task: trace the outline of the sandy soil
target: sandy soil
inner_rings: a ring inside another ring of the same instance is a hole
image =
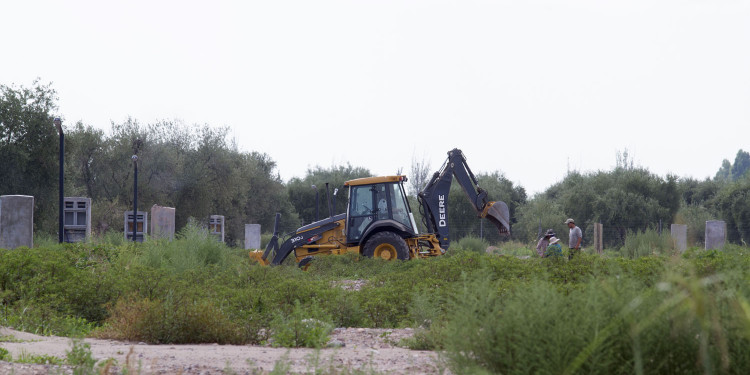
[[[339,369],[360,370],[391,374],[431,374],[448,373],[441,370],[445,367],[439,359],[437,353],[428,351],[415,351],[394,346],[403,338],[413,335],[412,329],[384,329],[338,328],[331,334],[331,339],[343,343],[343,347],[322,349],[318,351],[311,349],[291,349],[262,346],[244,346],[211,344],[193,345],[150,345],[140,343],[92,339],[85,339],[84,342],[90,344],[92,354],[97,360],[116,359],[119,369],[127,367],[141,374],[262,374],[272,370],[278,361],[282,361],[290,365],[290,373],[313,373],[315,369]],[[38,355],[45,354],[64,359],[73,342],[69,338],[41,336],[0,327],[0,335],[6,338],[0,345],[11,353],[14,358],[19,358],[23,353]],[[67,367],[0,362],[0,374],[69,374],[73,371]]]

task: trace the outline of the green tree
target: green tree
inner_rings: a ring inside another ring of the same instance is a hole
[[[726,222],[727,228],[727,237],[730,242],[746,244],[750,239],[750,175],[746,177],[730,184],[720,191],[716,199],[716,207],[720,211],[722,219]]]
[[[518,208],[516,216],[517,221],[513,228],[513,237],[536,246],[536,242],[547,229],[553,229],[557,234],[567,233],[567,228],[564,223],[567,218],[561,206],[554,201],[543,195],[537,195],[526,203]]]
[[[662,225],[670,224],[680,206],[680,197],[676,176],[659,177],[642,168],[616,168],[612,171],[591,173],[585,175],[577,172],[571,173],[560,183],[553,185],[544,193],[545,197],[560,205],[566,216],[574,218],[576,222],[584,231],[584,242],[593,237],[593,224],[600,221],[609,235],[604,238],[606,245],[622,245],[628,231],[641,231],[651,227],[656,227],[661,221]]]
[[[338,189],[335,199],[334,215],[346,212],[348,190],[343,186],[347,180],[372,176],[368,169],[347,164],[325,168],[318,166],[308,169],[304,178],[295,177],[288,182],[287,187],[289,200],[304,223],[309,223],[315,221],[316,209],[316,191],[318,196],[319,214],[320,219],[328,217],[328,208],[325,186],[328,182],[332,205],[334,200],[333,191]]]
[[[731,169],[731,175],[733,180],[738,180],[742,178],[747,172],[750,168],[750,153],[747,152],[740,149],[735,157],[735,161]]]
[[[57,201],[56,197],[58,176],[57,172],[58,166],[58,135],[53,123],[53,113],[57,108],[57,94],[50,84],[43,84],[38,79],[33,82],[32,87],[20,87],[0,85],[0,161],[0,194],[13,194],[30,195],[35,197],[35,229],[53,233],[55,230]]]
[[[452,241],[456,241],[468,235],[481,236],[488,241],[493,242],[501,240],[498,230],[486,219],[478,219],[476,210],[459,184],[454,181],[451,186],[447,204],[450,236]],[[519,207],[526,203],[527,196],[524,187],[516,186],[501,173],[497,171],[490,173],[480,173],[476,175],[478,186],[488,192],[488,201],[503,201],[508,205],[510,216],[511,232],[516,221],[516,213]]]

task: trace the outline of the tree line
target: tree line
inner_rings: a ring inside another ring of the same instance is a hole
[[[226,241],[238,244],[244,238],[244,223],[259,223],[265,231],[272,231],[276,211],[282,214],[281,228],[285,233],[329,214],[328,199],[333,203],[333,214],[346,212],[347,192],[344,188],[344,181],[372,175],[367,168],[348,165],[309,168],[304,176],[282,181],[274,162],[268,154],[242,151],[228,136],[228,129],[184,124],[178,121],[162,121],[146,125],[130,117],[121,123],[112,123],[109,133],[82,123],[65,126],[65,196],[88,196],[94,201],[92,226],[93,232],[122,231],[123,212],[133,207],[133,153],[138,155],[138,209],[148,211],[152,204],[176,207],[176,227],[181,229],[191,217],[204,223],[213,213],[226,216]],[[540,194],[529,198],[524,188],[513,183],[499,171],[481,172],[476,175],[480,186],[488,191],[490,199],[506,201],[510,210],[513,239],[533,243],[542,230],[553,228],[559,233],[567,233],[564,218],[574,217],[588,239],[593,237],[593,223],[601,223],[610,230],[604,245],[619,247],[629,233],[674,223],[689,224],[689,241],[701,242],[706,220],[719,219],[727,222],[728,237],[731,242],[742,243],[750,237],[750,153],[739,150],[734,162],[724,161],[713,178],[698,180],[670,175],[658,176],[641,167],[635,167],[626,152],[617,155],[617,166],[611,170],[586,173],[572,172]],[[37,232],[53,234],[57,231],[57,201],[58,135],[52,123],[58,98],[51,85],[35,81],[31,87],[0,86],[0,195],[13,194],[33,195],[35,199],[35,228]],[[482,236],[491,242],[502,240],[489,222],[480,221],[458,185],[453,185],[448,200],[448,215],[454,240],[467,235]],[[429,161],[413,159],[409,187],[411,209],[418,211],[416,195],[432,174]]]

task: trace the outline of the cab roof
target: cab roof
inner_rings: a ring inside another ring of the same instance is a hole
[[[402,175],[397,175],[395,176],[390,176],[370,177],[362,178],[346,181],[344,185],[347,186],[355,186],[372,184],[381,183],[385,183],[396,182],[407,181],[406,176]]]

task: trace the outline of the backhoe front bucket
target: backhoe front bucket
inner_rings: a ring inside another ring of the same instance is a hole
[[[510,224],[509,226],[510,219],[509,210],[506,204],[500,200],[496,202],[489,202],[485,207],[480,217],[485,217],[497,227],[501,235],[510,235]]]

